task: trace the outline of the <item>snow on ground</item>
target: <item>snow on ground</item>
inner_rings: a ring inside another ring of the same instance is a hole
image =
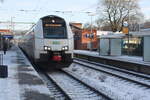
[[[33,97],[35,92],[36,93],[38,94],[37,96],[37,98],[39,94],[41,97],[44,93],[44,96],[50,95],[50,93],[46,85],[42,83],[42,82],[39,76],[25,56],[23,54],[20,49],[14,46],[13,48],[12,46],[11,50],[8,50],[6,54],[5,56],[4,54],[4,60],[3,64],[8,66],[8,78],[0,78],[0,100],[24,100],[28,99],[25,97],[26,95],[30,97],[31,96],[27,93],[32,93],[33,91]],[[38,83],[40,84],[32,84],[32,82],[34,83],[34,81],[40,82]],[[0,50],[0,54],[3,54],[2,50],[1,52]],[[29,75],[28,77],[25,75]],[[35,78],[37,80],[34,80]],[[28,79],[25,78],[27,77]],[[31,79],[31,84],[30,82]],[[29,82],[30,84],[27,83]],[[46,98],[45,100],[47,100]],[[31,95],[32,97],[32,94]]]
[[[75,50],[72,52],[82,54],[95,56],[99,56],[99,53],[95,51],[82,50]]]
[[[122,98],[124,100],[150,100],[150,89],[147,89],[143,87],[133,84],[129,83],[131,82],[124,81],[121,79],[116,78],[107,74],[103,73],[87,68],[80,66],[82,65],[75,64],[73,64],[67,69],[77,74],[78,75],[87,79],[95,84],[97,84],[98,88],[101,87],[105,87],[105,90],[110,91],[117,96],[119,96],[115,98]]]
[[[141,64],[150,65],[150,62],[146,62],[142,60],[144,59],[142,57],[134,56],[120,55],[122,56],[100,56],[98,52],[94,51],[78,50],[74,50],[74,53],[88,55],[96,57],[100,57],[104,58],[117,60],[122,61],[132,62]]]
[[[8,73],[8,78],[4,79],[0,78],[0,100],[20,100],[19,89],[18,81],[15,75],[16,75],[16,72],[15,71],[17,67],[17,64],[12,63],[10,59],[12,59],[9,57],[16,56],[16,53],[12,51],[9,52],[8,51],[6,55],[4,55],[4,65],[8,65],[8,71],[9,75]],[[0,52],[0,54],[3,54],[3,52]]]
[[[30,89],[28,90],[33,89],[35,91],[37,91],[41,93],[49,95],[50,91],[44,87],[46,87],[46,83],[44,86],[44,84],[38,85],[34,84],[32,85],[23,85],[22,88],[26,89]],[[35,70],[32,66],[30,62],[29,60],[28,62],[28,60],[25,56],[20,49],[18,50],[22,57],[24,58],[25,64],[30,66],[29,69],[33,71],[27,71],[24,73],[30,74],[36,76],[37,76],[41,79],[42,79]]]

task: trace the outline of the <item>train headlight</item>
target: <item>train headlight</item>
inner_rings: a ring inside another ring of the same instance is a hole
[[[49,49],[48,48],[47,46],[44,46],[44,49],[45,51]]]
[[[44,47],[45,52],[46,51],[50,51],[51,49],[51,47],[45,46]]]
[[[63,46],[62,49],[63,50],[65,50]]]
[[[65,46],[64,49],[67,50],[68,50],[68,46]]]
[[[68,46],[66,46],[62,47],[63,52],[64,51],[67,51],[68,50]]]
[[[49,48],[48,46],[48,50],[51,50],[50,46]]]

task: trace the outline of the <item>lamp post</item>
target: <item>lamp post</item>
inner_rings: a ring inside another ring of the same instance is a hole
[[[92,51],[92,40],[94,36],[93,31],[93,16],[95,16],[95,13],[89,12],[89,16],[91,16],[91,24],[89,37],[90,39],[90,51]]]
[[[127,36],[128,34],[128,56],[130,53],[129,48],[130,50],[129,41],[130,43],[129,38],[130,38],[129,29],[130,17],[130,0],[126,0],[128,1],[128,23],[127,24],[128,32]]]
[[[130,52],[129,51],[129,41],[130,43],[129,38],[130,38],[129,29],[129,25],[127,21],[126,20],[123,24],[123,25],[125,29],[124,30],[126,31],[124,31],[127,36],[128,40],[128,44],[127,46],[128,48],[127,52],[128,56]]]
[[[11,32],[13,36],[14,34],[14,24],[13,19],[16,17],[11,17]]]

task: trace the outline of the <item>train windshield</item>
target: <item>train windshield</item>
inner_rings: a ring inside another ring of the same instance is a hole
[[[43,30],[44,38],[48,38],[61,39],[67,38],[66,24],[64,20],[59,18],[54,18],[56,17],[52,18],[49,18],[43,19]]]

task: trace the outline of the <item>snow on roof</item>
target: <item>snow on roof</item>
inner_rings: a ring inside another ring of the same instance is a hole
[[[122,34],[122,32],[118,32],[104,31],[97,31],[97,36],[100,38],[122,38],[122,37],[126,35]]]
[[[122,34],[113,34],[109,35],[101,35],[100,38],[122,38],[126,35]]]
[[[117,32],[105,31],[97,31],[97,36],[100,38],[122,38],[126,35],[121,32]],[[150,36],[150,29],[147,29],[147,31],[143,31],[145,30],[141,31],[133,32],[129,31],[129,35],[131,35],[133,37],[137,37]]]
[[[106,31],[97,31],[97,35],[99,36],[104,35],[108,35],[117,34],[121,34],[123,32],[118,32]]]

